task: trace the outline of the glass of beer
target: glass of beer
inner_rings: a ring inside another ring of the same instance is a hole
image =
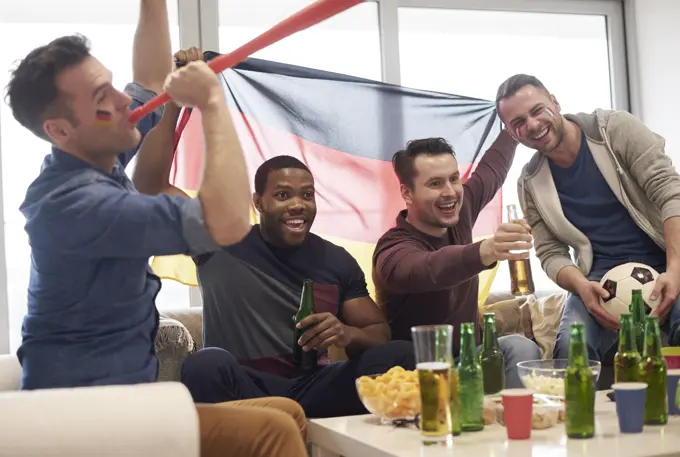
[[[415,351],[416,361],[416,368],[418,372],[421,400],[421,413],[419,417],[420,429],[424,444],[431,444],[448,440],[451,436],[452,430],[451,413],[449,401],[450,397],[450,384],[449,379],[452,360],[452,345],[453,327],[449,325],[429,325],[427,326],[416,326],[411,328]]]

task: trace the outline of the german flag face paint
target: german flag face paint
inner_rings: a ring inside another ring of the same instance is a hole
[[[103,110],[97,110],[95,115],[94,124],[100,126],[105,127],[109,127],[113,125],[112,116],[110,112]]]
[[[516,138],[520,141],[526,141],[531,139],[528,136],[527,130],[528,130],[526,121],[520,125],[514,128],[513,132]],[[541,112],[554,119],[555,114],[550,108],[546,107]]]

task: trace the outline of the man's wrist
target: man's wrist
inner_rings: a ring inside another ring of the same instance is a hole
[[[487,238],[480,243],[479,251],[480,261],[487,268],[499,260],[496,257],[494,248],[493,247],[493,238]]]
[[[226,102],[223,90],[219,85],[218,88],[212,90],[211,94],[205,104],[197,108],[204,112],[218,111],[222,109],[226,106]]]
[[[343,327],[343,333],[345,337],[344,340],[343,345],[339,347],[345,348],[350,345],[357,340],[357,332],[360,330],[356,327],[350,326],[342,323]]]

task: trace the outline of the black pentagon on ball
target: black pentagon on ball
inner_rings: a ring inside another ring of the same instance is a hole
[[[634,267],[632,271],[631,276],[643,285],[653,281],[654,279],[652,272],[648,269],[643,267]]]
[[[606,279],[602,286],[609,294],[609,297],[603,300],[606,303],[615,298],[616,296],[617,282],[609,279]]]

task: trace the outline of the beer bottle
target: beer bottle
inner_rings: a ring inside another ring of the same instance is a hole
[[[662,355],[659,322],[656,316],[646,317],[645,324],[645,343],[640,371],[641,381],[647,383],[645,410],[644,413],[644,423],[652,425],[665,425],[668,421],[667,369],[666,363]]]
[[[615,382],[639,382],[639,369],[641,358],[637,348],[633,323],[633,316],[629,313],[625,313],[620,316],[620,324],[618,350],[615,356],[614,362],[615,368]]]
[[[461,427],[462,431],[479,431],[484,429],[484,419],[483,415],[484,403],[483,376],[482,369],[476,351],[475,331],[473,323],[462,323],[460,335],[461,333],[460,355],[458,367],[459,377],[459,393],[461,401],[462,411],[462,420]]]
[[[483,375],[484,395],[495,394],[503,390],[505,385],[504,362],[499,346],[496,331],[495,313],[485,313],[484,317],[482,349],[480,355],[480,359]]]
[[[641,352],[645,349],[645,306],[641,289],[634,289],[632,292],[632,298],[630,308],[630,312],[633,317],[633,323],[635,334],[636,346],[638,351]]]
[[[585,333],[585,327],[583,323],[575,323],[571,325],[568,359],[564,382],[565,386],[565,422],[567,437],[572,438],[590,438],[594,436],[595,426],[595,381],[593,373],[588,364]]]
[[[313,284],[312,279],[304,279],[299,308],[294,318],[294,323],[295,327],[294,334],[293,355],[294,363],[306,370],[312,370],[316,368],[317,364],[317,350],[303,351],[298,341],[307,329],[304,328],[298,329],[297,324],[310,315],[314,314],[314,307]]]
[[[515,296],[524,296],[532,294],[535,292],[535,288],[531,269],[530,258],[520,260],[508,260],[508,264],[511,278],[511,293]],[[520,220],[517,213],[516,207],[513,203],[507,206],[507,212],[508,222],[515,222]],[[509,251],[513,253],[522,251]]]
[[[462,432],[461,426],[462,420],[462,408],[460,398],[459,374],[452,356],[449,379],[450,385],[450,391],[449,389],[450,398],[449,402],[451,415],[451,432],[453,436],[459,436]]]

